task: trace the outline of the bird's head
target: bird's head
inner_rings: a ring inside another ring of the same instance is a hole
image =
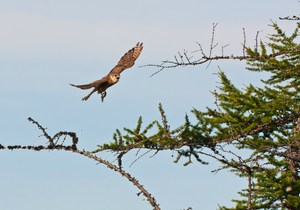
[[[110,79],[112,83],[117,83],[119,81],[120,77],[120,75],[118,74],[110,74],[109,76],[109,80]]]

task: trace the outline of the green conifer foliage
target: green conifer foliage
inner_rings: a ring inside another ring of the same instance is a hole
[[[299,33],[300,23],[289,37],[276,23],[272,23],[275,33],[269,36],[267,43],[262,42],[254,48],[246,48],[247,56],[247,69],[252,71],[269,73],[269,78],[263,81],[263,87],[256,87],[250,84],[241,89],[237,88],[223,72],[219,71],[220,83],[218,90],[212,93],[216,99],[215,107],[202,111],[194,109],[192,111],[196,118],[196,123],[191,123],[188,116],[185,117],[185,123],[178,128],[172,130],[169,125],[164,111],[160,103],[159,110],[162,118],[161,122],[154,121],[142,129],[142,118],[139,119],[136,129],[124,128],[126,135],[117,130],[114,136],[114,142],[108,144],[100,145],[97,151],[110,150],[123,155],[133,149],[144,149],[157,151],[168,150],[175,150],[178,155],[175,162],[183,158],[188,159],[183,165],[188,165],[194,160],[207,164],[203,159],[209,157],[221,162],[222,166],[216,170],[228,169],[238,176],[247,178],[248,186],[239,193],[241,199],[235,199],[236,206],[232,208],[220,207],[220,209],[286,209],[293,210],[300,209],[300,181],[299,177],[300,161],[300,54]]]
[[[299,178],[300,150],[300,140],[299,136],[300,118],[300,93],[299,89],[300,81],[300,52],[299,54],[300,45],[295,41],[299,35],[299,24],[294,32],[291,36],[287,36],[279,27],[275,22],[272,25],[276,33],[270,36],[267,44],[261,43],[261,48],[252,50],[249,48],[247,51],[250,56],[259,56],[259,59],[251,59],[247,62],[250,66],[248,70],[269,72],[271,75],[268,79],[264,81],[266,87],[259,89],[256,87],[254,97],[258,99],[257,103],[249,102],[254,105],[250,110],[254,117],[254,130],[258,127],[264,127],[265,122],[267,125],[261,132],[251,135],[251,139],[242,142],[256,154],[260,154],[263,159],[258,162],[259,167],[255,168],[252,175],[253,183],[251,190],[252,196],[251,205],[251,209],[300,209],[300,182]],[[249,203],[244,200],[235,200],[237,205],[234,209],[249,209]],[[271,57],[266,56],[268,48],[272,54],[282,54],[281,56]],[[249,193],[239,193],[243,196],[247,197]]]

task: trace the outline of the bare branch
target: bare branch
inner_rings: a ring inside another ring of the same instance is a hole
[[[152,151],[150,150],[147,151],[140,155],[131,163],[129,167],[130,167],[140,159],[144,156],[150,152]]]
[[[258,39],[260,31],[257,31],[255,39],[255,49],[258,50],[258,43],[259,43]]]
[[[218,24],[219,23],[213,23],[212,35],[210,47],[209,54],[209,59],[211,57],[213,49],[218,45],[218,43],[214,44],[215,32],[216,28]]]
[[[294,53],[299,53],[300,51],[299,49],[296,49],[288,51],[283,51],[267,54],[263,56],[257,55],[253,55],[251,56],[246,54],[246,40],[247,42],[245,28],[243,28],[243,38],[242,49],[243,47],[242,55],[225,55],[224,50],[229,44],[221,46],[221,55],[217,55],[213,56],[213,52],[218,45],[218,43],[215,43],[215,36],[216,28],[218,24],[214,23],[213,25],[210,45],[209,48],[208,53],[205,53],[201,44],[197,42],[199,49],[191,52],[191,54],[198,52],[200,52],[200,57],[193,59],[191,58],[196,57],[188,54],[188,51],[184,50],[182,55],[179,51],[178,54],[179,58],[176,56],[174,56],[174,60],[165,60],[160,63],[162,64],[148,64],[139,67],[155,67],[160,69],[153,73],[150,77],[155,75],[165,69],[180,67],[202,65],[200,64],[208,63],[206,67],[207,69],[211,62],[219,60],[241,60],[239,61],[246,60],[259,60],[271,58]],[[255,38],[255,49],[258,50],[259,44],[259,35],[260,31],[257,31]]]
[[[49,144],[48,146],[38,145],[39,146],[25,145],[27,146],[21,145],[13,145],[5,146],[0,143],[0,151],[3,150],[32,150],[36,151],[49,150],[69,151],[84,156],[104,165],[125,177],[135,186],[136,186],[147,199],[149,203],[150,203],[154,210],[160,210],[159,204],[158,204],[153,196],[145,189],[143,185],[140,184],[138,180],[125,171],[119,167],[97,156],[92,153],[82,150],[77,149],[78,139],[75,132],[68,132],[62,131],[57,133],[52,137],[46,132],[46,128],[42,126],[36,121],[31,118],[28,118],[29,121],[36,125],[37,125],[38,129],[42,131]],[[54,144],[54,140],[59,138],[62,136],[70,136],[72,139],[72,144],[67,146],[63,145],[64,140],[62,144]]]
[[[220,55],[224,56],[224,50],[228,45],[229,47],[229,44],[225,44],[227,45],[222,46],[222,54]]]
[[[153,76],[162,71],[165,69],[188,66],[194,66],[203,64],[209,62],[220,60],[241,60],[239,61],[246,60],[250,60],[248,59],[255,60],[259,60],[263,59],[272,58],[288,54],[299,53],[300,53],[300,52],[299,48],[295,50],[283,51],[276,53],[271,53],[264,56],[263,57],[259,56],[245,56],[243,55],[239,56],[229,55],[213,56],[211,57],[207,56],[203,53],[202,52],[202,57],[200,59],[188,62],[181,62],[169,60],[164,61],[160,64],[149,64],[141,66],[139,67],[155,67],[160,69],[151,75],[152,76]]]
[[[243,28],[243,38],[244,40],[242,45],[243,47],[243,56],[246,56],[245,50],[246,48],[246,35],[245,28]]]
[[[285,20],[298,21],[300,20],[300,16],[293,15],[293,16],[279,17],[280,20]]]
[[[42,127],[38,122],[34,120],[30,117],[29,116],[28,121],[29,121],[36,125],[37,125],[38,129],[42,131],[43,132],[43,136],[48,140],[50,145],[54,145],[53,139],[50,137],[46,131],[46,128]]]

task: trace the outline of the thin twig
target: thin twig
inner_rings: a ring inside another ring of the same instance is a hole
[[[246,46],[246,35],[245,28],[243,28],[243,38],[244,36],[243,41],[243,45],[242,43],[243,49],[243,56],[246,56],[245,52]]]
[[[258,38],[260,31],[257,31],[255,39],[255,49],[258,50]]]

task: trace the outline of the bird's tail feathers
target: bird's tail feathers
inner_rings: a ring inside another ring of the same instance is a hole
[[[85,89],[89,89],[93,87],[91,84],[92,83],[88,84],[80,85],[69,84],[72,86],[85,90]]]

